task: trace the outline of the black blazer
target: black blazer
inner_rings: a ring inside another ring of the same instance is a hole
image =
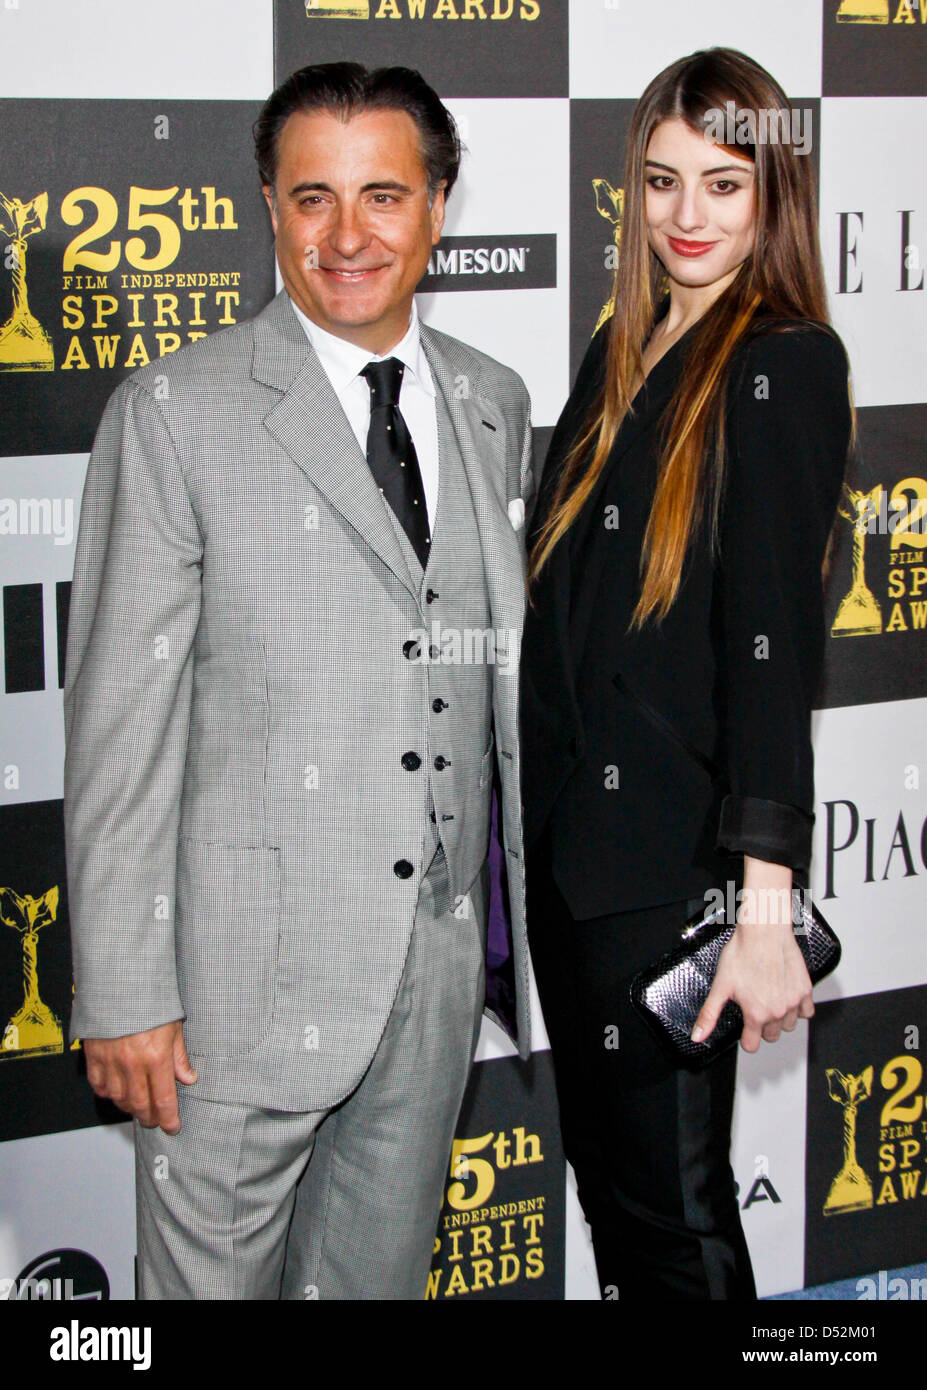
[[[799,882],[806,882],[813,820],[813,765],[809,720],[823,656],[824,630],[821,566],[844,475],[850,431],[847,358],[839,338],[813,323],[775,332],[767,321],[735,353],[728,385],[726,415],[726,483],[720,519],[720,558],[713,561],[704,527],[689,550],[678,597],[663,623],[629,635],[628,624],[639,593],[639,558],[656,480],[661,421],[692,341],[691,329],[654,366],[617,436],[610,458],[578,520],[553,552],[532,591],[522,646],[521,731],[526,850],[549,828],[553,874],[576,919],[698,896],[736,873],[731,853],[791,865]],[[594,337],[550,444],[530,539],[546,517],[565,455],[603,376],[606,332]]]

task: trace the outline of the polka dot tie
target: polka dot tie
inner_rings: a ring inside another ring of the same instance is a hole
[[[367,380],[371,395],[370,421],[367,439],[367,460],[377,485],[403,527],[424,570],[427,564],[430,545],[429,523],[420,469],[412,439],[398,404],[405,365],[395,357],[368,363],[361,373]]]

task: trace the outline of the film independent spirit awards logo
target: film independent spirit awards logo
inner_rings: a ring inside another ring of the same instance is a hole
[[[927,23],[927,7],[922,0],[894,0],[894,14],[890,13],[890,0],[842,0],[836,14],[836,23],[875,25],[886,25],[890,23],[909,25],[920,23]]]
[[[515,18],[529,22],[538,18],[540,13],[540,0],[305,0],[306,18],[323,18],[356,20],[409,18],[415,20],[427,18],[438,20],[493,20],[502,21]]]
[[[927,1134],[924,1094],[919,1093],[925,1075],[920,1059],[910,1053],[891,1057],[880,1070],[879,1083],[886,1096],[878,1117],[878,1175],[874,1178],[860,1163],[857,1150],[857,1122],[860,1109],[872,1100],[875,1083],[875,1067],[870,1063],[857,1074],[844,1073],[835,1067],[826,1068],[828,1095],[842,1109],[842,1165],[833,1177],[822,1209],[825,1216],[841,1215],[909,1201],[927,1194],[927,1171],[915,1161],[923,1163],[924,1139]],[[916,1046],[917,1028],[912,1024],[908,1029],[911,1043]]]
[[[853,527],[850,587],[841,600],[831,630],[832,637],[863,636],[927,628],[927,568],[924,563],[927,546],[927,480],[919,477],[906,477],[897,482],[888,493],[882,483],[867,492],[846,487],[838,513]],[[889,534],[890,560],[887,595],[889,610],[886,620],[881,604],[866,582],[865,565],[867,537],[877,533],[882,536]]]

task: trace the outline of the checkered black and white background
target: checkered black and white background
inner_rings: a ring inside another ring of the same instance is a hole
[[[608,289],[625,135],[634,101],[654,74],[680,55],[718,43],[744,50],[767,67],[813,123],[822,240],[833,319],[851,354],[862,447],[850,486],[873,497],[884,518],[854,556],[851,521],[844,520],[830,584],[827,666],[815,720],[817,810],[813,891],[845,946],[842,966],[819,990],[816,1020],[741,1063],[732,1161],[761,1294],[927,1259],[920,1198],[927,1185],[927,931],[927,538],[920,534],[927,502],[927,175],[927,4],[920,0],[708,0],[318,0],[0,0],[0,195],[0,540],[4,687],[0,696],[0,1281],[37,1268],[70,1276],[83,1295],[133,1296],[134,1208],[130,1127],[95,1102],[81,1077],[80,1049],[24,1041],[13,1024],[34,992],[66,1032],[71,992],[61,814],[63,644],[80,493],[93,430],[108,394],[132,367],[257,310],[274,292],[273,254],[249,147],[249,126],[274,82],[300,64],[342,57],[418,65],[453,110],[468,149],[461,179],[449,202],[442,261],[419,304],[425,320],[515,366],[530,388],[540,458]],[[436,1299],[596,1297],[591,1251],[556,1137],[545,1036],[536,1007],[538,1054],[526,1075],[499,1031],[487,1024],[459,1137],[466,1146],[488,1135],[477,1185],[450,1181],[430,1294]],[[829,1196],[842,1165],[845,1106],[828,1095],[827,1069],[866,1078],[869,1094],[857,1105],[856,1158],[871,1183],[871,1205],[845,1212]],[[865,596],[866,631],[843,634],[838,615],[850,587]],[[33,974],[25,970],[27,898],[45,900]],[[28,311],[39,325],[36,360],[25,361],[15,319]],[[117,902],[99,905],[118,929]]]

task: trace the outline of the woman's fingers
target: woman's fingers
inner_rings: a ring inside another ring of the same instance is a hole
[[[799,1018],[810,1018],[814,1011],[810,982],[804,960],[793,940],[783,935],[775,944],[769,938],[752,935],[766,928],[752,927],[731,939],[722,952],[714,981],[691,1033],[692,1041],[703,1042],[710,1036],[727,1001],[735,1000],[745,1017],[740,1046],[747,1052],[757,1052],[761,1041],[777,1042],[783,1031],[793,1032]]]
[[[704,1042],[714,1030],[721,1012],[730,995],[724,986],[720,970],[699,1013],[690,1036],[693,1042]]]

